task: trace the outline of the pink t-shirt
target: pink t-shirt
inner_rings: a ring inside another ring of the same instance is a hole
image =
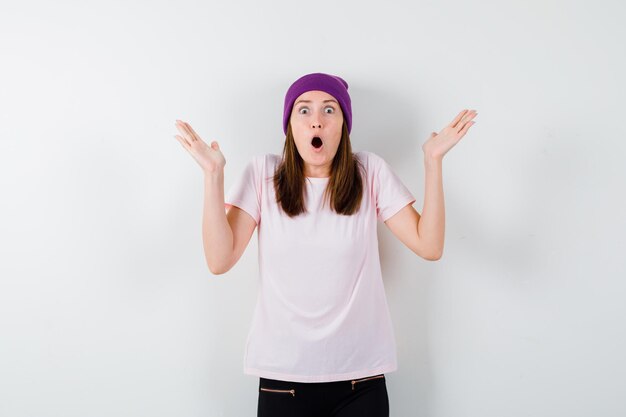
[[[340,215],[330,210],[328,203],[322,206],[322,196],[329,179],[307,177],[305,202],[308,212],[292,219],[279,210],[271,178],[281,159],[280,155],[271,154],[257,155],[248,163],[243,173],[230,188],[225,198],[226,208],[234,205],[249,213],[257,222],[259,269],[259,290],[256,306],[246,342],[243,370],[245,374],[280,380],[302,382],[327,382],[359,378],[397,370],[396,343],[381,273],[377,234],[377,220],[385,221],[415,199],[391,168],[380,156],[368,151],[355,152],[367,172],[360,211],[351,216]]]

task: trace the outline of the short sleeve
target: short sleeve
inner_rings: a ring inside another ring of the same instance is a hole
[[[414,203],[416,199],[395,173],[387,162],[382,157],[370,152],[370,162],[373,166],[376,201],[376,208],[377,218],[383,223],[407,205]]]
[[[225,196],[225,210],[231,206],[235,206],[247,212],[256,221],[257,225],[260,223],[261,211],[261,190],[260,181],[263,165],[262,160],[263,156],[254,156],[252,160],[246,165],[243,171],[229,189]]]

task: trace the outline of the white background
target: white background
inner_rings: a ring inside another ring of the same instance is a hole
[[[189,122],[205,141],[217,140],[226,158],[226,190],[254,154],[282,152],[284,137],[281,126],[284,94],[293,80],[309,72],[338,74],[348,82],[353,104],[352,150],[370,150],[386,159],[417,198],[415,209],[422,212],[424,191],[422,145],[432,131],[440,131],[462,108],[477,109],[476,126],[443,158],[446,234],[443,258],[433,263],[415,256],[379,222],[383,275],[398,344],[399,370],[386,375],[392,416],[469,417],[625,416],[626,347],[624,178],[625,6],[620,1],[419,1],[211,2],[207,1],[1,2],[0,23],[0,416],[256,416],[258,378],[242,374],[244,346],[257,292],[257,232],[237,266],[225,275],[212,276],[204,261],[201,234],[203,180],[199,166],[175,139],[175,118]]]

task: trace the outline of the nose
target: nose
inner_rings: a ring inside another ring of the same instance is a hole
[[[313,126],[311,127],[316,128],[321,128],[321,124],[317,123],[315,123],[311,125]]]

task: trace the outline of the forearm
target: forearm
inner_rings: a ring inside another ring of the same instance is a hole
[[[232,231],[227,219],[224,207],[224,174],[222,169],[214,173],[206,173],[204,176],[204,203],[202,229],[202,233],[205,257],[208,266],[212,273],[217,274],[227,270],[233,250],[233,236]]]
[[[445,214],[442,173],[442,159],[430,157],[426,156],[424,160],[425,166],[425,193],[424,204],[420,219],[418,223],[418,236],[424,247],[428,248],[433,257],[438,258],[443,254],[445,223]]]

